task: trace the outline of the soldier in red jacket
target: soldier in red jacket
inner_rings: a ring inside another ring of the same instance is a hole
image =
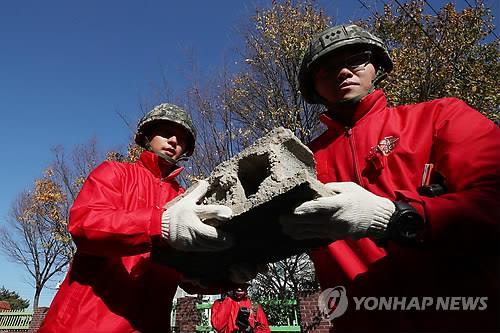
[[[344,314],[338,308],[323,309],[333,321],[333,332],[455,332],[498,331],[499,272],[500,172],[500,130],[494,123],[459,99],[444,98],[417,104],[389,107],[383,92],[374,88],[393,68],[393,63],[382,41],[367,31],[355,25],[340,25],[325,30],[314,37],[304,56],[299,77],[301,93],[306,102],[325,105],[326,111],[320,117],[328,129],[310,144],[316,160],[318,178],[335,194],[304,203],[295,209],[294,215],[282,218],[283,230],[296,239],[327,238],[333,241],[330,246],[314,249],[311,254],[324,295],[340,295],[336,286],[343,286],[349,303]]]
[[[242,332],[249,333],[269,333],[270,330],[266,316],[261,306],[257,304],[256,307],[248,297],[247,289],[248,285],[246,284],[229,292],[226,297],[213,303],[211,311],[211,322],[214,329],[219,333],[238,333]]]
[[[196,205],[197,201],[204,196],[208,186],[207,181],[201,181],[192,192],[165,210],[164,205],[184,191],[174,178],[183,170],[176,162],[191,156],[195,143],[195,133],[190,116],[182,109],[172,104],[161,104],[148,113],[139,121],[135,142],[146,149],[136,163],[104,162],[93,171],[85,182],[70,212],[69,229],[77,248],[70,270],[60,288],[40,329],[40,333],[80,332],[85,333],[170,332],[170,314],[174,295],[179,284],[188,291],[197,292],[196,288],[182,281],[182,276],[172,268],[154,263],[150,257],[152,246],[170,247],[186,251],[216,251],[226,249],[232,245],[231,236],[211,226],[204,224],[201,220],[208,217],[224,220],[233,214],[229,207],[217,205]]]

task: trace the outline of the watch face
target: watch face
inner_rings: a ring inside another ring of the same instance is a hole
[[[386,233],[387,237],[397,243],[413,246],[419,244],[424,240],[425,228],[425,224],[424,220],[415,209],[415,208],[406,202],[400,201],[395,201],[394,204],[396,209],[389,222]]]
[[[396,210],[393,216],[394,217],[393,224],[393,234],[394,240],[410,244],[420,243],[424,237],[424,220],[418,213],[409,203],[400,201],[394,202]]]
[[[422,236],[423,230],[423,223],[422,219],[418,213],[410,211],[405,211],[401,216],[399,221],[399,225],[400,237],[408,239],[416,239]]]

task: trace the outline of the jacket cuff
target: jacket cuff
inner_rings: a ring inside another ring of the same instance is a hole
[[[426,217],[424,206],[424,202],[420,196],[416,193],[414,193],[410,191],[403,191],[397,190],[396,192],[395,190],[396,197],[395,201],[402,201],[406,202],[416,209],[416,210],[419,214],[424,220],[424,222],[427,218]]]
[[[150,237],[156,237],[154,238],[161,236],[162,232],[161,231],[161,227],[162,215],[164,211],[164,208],[154,207],[152,211],[151,217],[150,230]]]

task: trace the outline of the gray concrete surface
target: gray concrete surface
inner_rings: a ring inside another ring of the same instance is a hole
[[[316,180],[315,163],[311,151],[296,138],[291,131],[283,128],[276,128],[265,136],[257,140],[250,146],[229,160],[222,163],[216,167],[208,178],[210,187],[202,203],[227,205],[233,209],[233,216],[231,220],[220,223],[217,219],[204,222],[234,233],[237,240],[236,245],[231,250],[215,253],[190,253],[168,249],[168,251],[155,250],[153,254],[155,259],[175,267],[180,271],[192,277],[210,281],[224,280],[227,276],[229,267],[233,264],[242,262],[255,263],[265,263],[274,262],[305,251],[314,246],[329,243],[323,240],[296,241],[282,233],[279,217],[284,214],[290,214],[296,206],[305,201],[329,194],[321,183]]]

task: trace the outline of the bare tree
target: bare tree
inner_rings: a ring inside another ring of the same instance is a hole
[[[194,82],[188,93],[188,109],[192,111],[197,131],[197,147],[188,164],[192,178],[199,178],[208,176],[217,165],[230,158],[242,150],[245,146],[249,145],[248,135],[243,128],[239,127],[234,114],[226,107],[228,96],[229,87],[231,83],[228,73],[224,70],[222,73],[212,77],[209,83]]]
[[[308,289],[316,283],[314,276],[314,268],[309,258],[306,254],[302,254],[289,257],[281,261],[269,264],[269,272],[265,274],[260,274],[252,286],[252,296],[262,299],[275,297],[282,298],[292,298],[296,296],[298,292],[304,289]]]
[[[302,54],[312,34],[326,27],[328,19],[323,12],[315,7],[312,1],[304,1],[294,5],[291,0],[281,1],[272,1],[270,9],[257,9],[256,14],[249,19],[249,25],[242,27],[243,48],[238,50],[241,56],[240,66],[234,74],[226,68],[206,81],[201,80],[195,61],[191,60],[192,64],[191,74],[192,84],[187,95],[188,108],[193,114],[198,132],[197,148],[189,164],[190,172],[195,178],[207,176],[215,166],[231,157],[275,127],[282,126],[290,129],[305,142],[309,141],[319,128],[318,117],[320,106],[309,106],[302,100],[298,87],[298,76]]]
[[[329,19],[321,9],[316,8],[312,1],[302,1],[295,3],[290,0],[280,1],[273,0],[269,9],[257,9],[255,16],[251,17],[251,25],[242,31],[245,49],[241,51],[244,65],[241,71],[235,75],[232,81],[232,86],[227,93],[230,98],[226,98],[226,106],[237,118],[244,128],[252,133],[254,139],[259,137],[276,127],[282,126],[291,130],[304,142],[308,142],[316,135],[319,128],[318,118],[320,106],[311,106],[304,102],[299,91],[298,80],[300,66],[303,53],[313,34],[324,29],[328,25]]]
[[[268,317],[269,321],[276,325],[284,325],[294,319],[294,305],[288,301],[295,299],[302,292],[317,290],[319,286],[315,278],[314,268],[312,263],[307,254],[302,254],[287,258],[278,262],[269,264],[269,272],[266,274],[258,274],[257,278],[253,281],[250,291],[252,299],[262,304]]]

